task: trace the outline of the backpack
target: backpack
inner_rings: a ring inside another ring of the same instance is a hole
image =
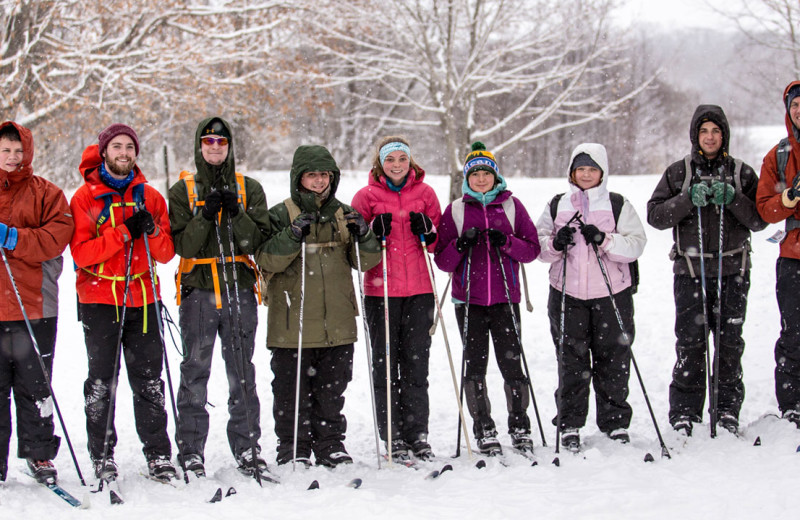
[[[461,236],[463,230],[465,206],[463,198],[458,198],[451,203],[451,212],[456,228],[458,236]],[[503,209],[513,231],[515,227],[515,205],[513,197],[508,197],[502,204]],[[519,263],[521,269],[527,312],[533,312],[533,306],[530,300],[526,274],[524,264]]]
[[[609,192],[609,196],[612,208],[613,217],[616,225],[618,221],[625,199],[621,194],[613,192]],[[636,294],[638,290],[639,280],[640,280],[639,271],[638,259],[629,263],[631,282],[631,294]],[[561,193],[554,196],[550,203],[550,213],[552,221],[555,222],[559,202],[564,193]]]
[[[334,215],[340,237],[340,241],[327,242],[321,243],[307,243],[307,246],[326,247],[333,247],[345,245],[350,241],[350,232],[347,226],[347,222],[344,216],[344,211],[342,207],[338,207]],[[257,271],[259,275],[260,284],[262,295],[261,303],[266,306],[269,306],[269,299],[268,286],[271,279],[276,273],[268,271],[256,265]],[[287,198],[283,202],[287,209],[289,221],[292,222],[303,212],[291,198]]]
[[[786,179],[785,172],[791,150],[791,146],[788,137],[781,139],[776,150],[776,159],[779,184],[781,190],[786,189]],[[792,216],[785,220],[785,231],[787,232],[800,227],[800,221]],[[796,175],[800,175],[799,171]]]

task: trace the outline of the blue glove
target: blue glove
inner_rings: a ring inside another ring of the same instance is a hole
[[[9,250],[14,250],[17,244],[18,238],[18,230],[14,227],[8,227],[5,223],[0,223],[0,247]]]

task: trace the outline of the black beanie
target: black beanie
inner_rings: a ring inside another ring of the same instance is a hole
[[[800,83],[790,88],[786,95],[786,106],[788,112],[789,107],[793,99],[800,96]]]
[[[596,168],[602,172],[600,173],[604,173],[601,167],[592,159],[590,155],[584,152],[580,152],[574,159],[570,168],[570,172],[574,172],[578,167],[584,166],[588,166]]]

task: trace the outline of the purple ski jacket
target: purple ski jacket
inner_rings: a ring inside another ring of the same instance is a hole
[[[468,194],[463,196],[464,206],[464,218],[462,232],[474,227],[482,231],[492,228],[506,233],[508,242],[499,248],[512,303],[520,303],[519,262],[526,263],[535,260],[540,251],[540,247],[536,228],[522,203],[505,189],[491,202],[485,206]],[[471,255],[469,304],[486,306],[508,302],[501,268],[495,248],[491,247],[486,234],[482,233]],[[435,251],[435,261],[440,270],[453,273],[452,298],[462,303],[466,300],[467,262],[467,252],[459,253],[456,247],[456,242],[459,236],[453,216],[451,203],[445,210],[438,229],[439,233]],[[515,223],[513,230],[501,203],[510,198],[515,202]]]

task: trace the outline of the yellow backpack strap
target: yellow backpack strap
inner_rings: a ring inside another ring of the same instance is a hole
[[[246,191],[245,180],[244,175],[239,172],[235,172],[237,187],[237,193],[239,202],[242,206],[243,211],[247,211]]]
[[[196,192],[195,174],[187,171],[181,171],[179,175],[179,179],[184,181],[186,187],[187,197],[190,209],[193,214],[197,206],[202,206],[204,201],[198,201],[197,190]]]
[[[301,209],[297,205],[291,198],[288,198],[283,201],[287,209],[290,223],[294,221],[301,213]]]
[[[335,213],[335,217],[340,234],[341,239],[344,244],[349,243],[350,237],[350,232],[347,226],[347,221],[344,216],[344,212],[342,207],[339,207]]]

